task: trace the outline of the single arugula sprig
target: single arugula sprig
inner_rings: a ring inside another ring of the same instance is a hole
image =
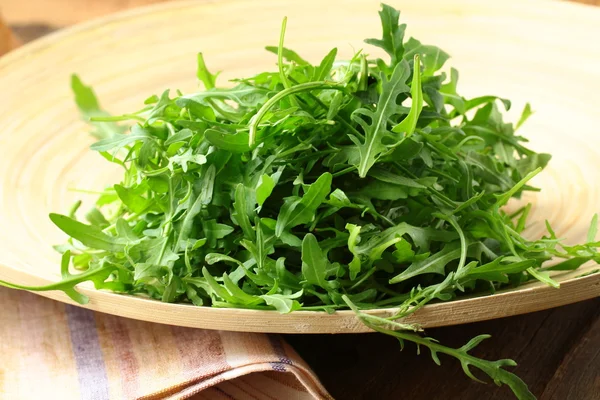
[[[525,191],[537,190],[528,183],[549,162],[550,155],[533,152],[515,132],[532,112],[527,105],[516,127],[504,121],[501,110],[510,108],[510,101],[493,96],[466,99],[457,92],[458,71],[441,72],[449,54],[405,35],[406,26],[399,23],[399,11],[383,4],[381,12],[382,38],[366,40],[389,54],[389,60],[371,60],[360,50],[349,60],[336,60],[337,50],[332,48],[316,66],[285,46],[285,19],[278,46],[266,47],[278,58],[278,69],[235,81],[233,87],[221,88],[199,53],[197,75],[205,89],[195,93],[171,95],[169,91],[147,99],[139,111],[113,117],[103,111],[91,88],[74,75],[71,85],[83,117],[91,119],[98,141],[90,147],[107,160],[124,168],[122,181],[104,190],[83,221],[77,219],[79,204],[66,216],[52,213],[51,220],[71,238],[57,249],[63,254],[63,281],[44,287],[7,286],[30,290],[62,290],[79,303],[86,299],[74,289],[78,283],[91,279],[97,288],[202,306],[246,308],[277,311],[354,309],[361,320],[371,328],[428,347],[434,357],[440,352],[459,358],[469,376],[468,365],[479,368],[497,382],[508,384],[520,398],[532,398],[521,380],[503,369],[510,361],[487,362],[467,354],[481,337],[458,349],[450,349],[417,334],[402,331],[419,329],[400,320],[432,301],[450,301],[463,294],[480,295],[535,279],[558,288],[549,271],[575,269],[589,261],[600,261],[596,239],[597,217],[592,222],[587,244],[564,246],[548,226],[549,235],[534,241],[521,237],[531,206],[526,206],[509,215],[502,207]],[[395,314],[383,320],[366,315],[361,310],[393,306]],[[69,266],[83,272],[70,274]]]
[[[467,376],[476,381],[484,383],[473,375],[470,369],[471,365],[488,375],[498,386],[505,384],[510,388],[518,399],[523,400],[535,399],[534,395],[530,392],[526,384],[517,376],[505,370],[504,367],[512,367],[517,365],[512,359],[503,359],[492,362],[475,357],[468,353],[484,340],[491,337],[487,335],[480,335],[472,339],[460,348],[456,349],[441,345],[433,338],[420,336],[406,331],[406,327],[401,324],[361,312],[348,298],[344,296],[346,302],[364,324],[374,330],[397,338],[403,350],[406,341],[410,341],[417,345],[417,351],[420,352],[420,346],[427,347],[430,351],[431,357],[437,365],[442,366],[439,357],[440,353],[456,358],[461,364],[463,370]]]

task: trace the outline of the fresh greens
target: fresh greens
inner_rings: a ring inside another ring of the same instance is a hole
[[[576,269],[587,261],[600,261],[596,240],[597,218],[593,220],[587,244],[572,246],[561,244],[549,226],[549,235],[533,242],[522,237],[530,205],[508,215],[501,207],[526,190],[537,190],[528,183],[547,163],[551,157],[528,149],[512,124],[503,121],[502,108],[510,108],[510,102],[490,95],[467,100],[457,92],[458,71],[452,69],[448,75],[441,70],[449,56],[442,50],[405,37],[405,25],[398,23],[400,12],[384,4],[380,12],[383,38],[366,40],[389,54],[390,60],[370,60],[360,51],[350,61],[336,61],[337,49],[333,49],[315,66],[284,45],[285,19],[278,46],[266,47],[278,56],[278,70],[236,80],[232,88],[217,87],[217,74],[211,73],[199,53],[197,75],[206,90],[173,97],[168,92],[147,99],[141,111],[112,118],[102,111],[92,90],[74,76],[71,84],[83,117],[90,118],[100,140],[91,147],[103,157],[124,167],[124,179],[103,192],[84,224],[71,216],[51,214],[52,221],[71,238],[66,245],[57,247],[63,252],[63,282],[36,288],[0,283],[12,287],[33,290],[63,290],[79,303],[87,300],[74,290],[76,284],[90,279],[98,288],[143,295],[167,302],[185,302],[201,306],[271,309],[284,313],[300,309],[329,311],[349,307],[371,328],[430,349],[434,361],[439,364],[438,352],[457,358],[471,379],[470,365],[481,370],[499,384],[507,384],[519,399],[534,398],[522,381],[503,367],[516,365],[510,360],[488,362],[467,353],[486,337],[481,335],[457,350],[415,333],[420,327],[396,322],[432,301],[449,301],[465,293],[486,293],[534,279],[558,287],[547,271]],[[362,310],[395,306],[397,313],[386,320],[365,314]],[[128,134],[118,122],[128,120],[133,123]],[[82,273],[73,275],[68,272],[69,261]],[[532,113],[528,104],[517,127]],[[553,267],[547,262],[554,258],[564,260]]]

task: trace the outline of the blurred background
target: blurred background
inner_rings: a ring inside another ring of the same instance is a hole
[[[146,5],[166,2],[175,0],[0,0],[0,14],[4,19],[4,24],[9,26],[16,38],[23,43],[29,41],[57,29],[97,17],[123,10]],[[569,0],[580,3],[596,5],[600,5],[600,0]],[[8,41],[2,39],[8,34],[5,27],[0,29],[0,46]],[[219,0],[196,0],[213,2]],[[394,0],[388,0],[392,5]]]

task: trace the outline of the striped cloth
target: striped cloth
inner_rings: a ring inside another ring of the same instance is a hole
[[[193,329],[137,321],[94,312],[47,299],[30,293],[0,288],[0,399],[76,399],[93,400],[116,399],[251,399],[255,400],[292,399],[332,399],[316,376],[292,348],[277,335],[255,334]]]

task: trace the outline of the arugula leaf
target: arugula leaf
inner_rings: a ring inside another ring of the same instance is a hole
[[[64,232],[73,238],[79,241],[86,246],[95,249],[105,250],[113,252],[119,252],[123,250],[124,246],[118,238],[112,237],[107,235],[100,229],[91,225],[87,225],[63,215],[51,213],[49,216],[53,223]]]
[[[372,45],[382,48],[391,58],[391,64],[395,65],[402,59],[404,51],[404,46],[403,46],[406,24],[399,24],[400,12],[387,4],[382,4],[382,8],[379,12],[382,27],[383,31],[381,39],[366,39],[365,42]]]
[[[301,304],[295,299],[302,297],[302,290],[298,292],[290,295],[274,294],[261,295],[260,298],[264,300],[267,304],[274,307],[278,312],[283,313],[289,313],[293,311],[301,308]]]
[[[413,78],[411,88],[411,93],[412,103],[410,111],[406,118],[392,129],[393,132],[400,133],[404,133],[404,138],[410,137],[413,134],[417,124],[418,119],[423,107],[423,94],[421,86],[420,60],[418,55],[414,55],[414,61]]]
[[[453,245],[446,245],[441,251],[427,258],[413,263],[404,271],[400,274],[390,279],[390,284],[398,283],[418,275],[432,273],[444,275],[444,267],[451,261],[457,259],[461,256],[461,250]]]
[[[208,141],[215,146],[221,149],[235,153],[243,153],[251,150],[248,144],[249,138],[247,132],[239,132],[235,134],[231,134],[220,131],[216,129],[207,129],[204,134],[207,141]]]
[[[91,149],[96,151],[103,152],[115,149],[119,149],[123,147],[131,144],[138,141],[142,141],[147,140],[150,136],[146,130],[140,128],[139,125],[134,125],[130,134],[125,135],[120,133],[111,134],[111,135],[95,143],[90,146]]]
[[[234,207],[235,211],[232,215],[235,219],[240,227],[244,233],[245,238],[253,241],[255,238],[255,234],[251,224],[250,219],[251,215],[249,215],[248,210],[246,190],[244,185],[240,183],[236,186],[235,195]]]
[[[515,127],[515,130],[519,128],[533,113],[533,110],[531,109],[531,105],[527,102],[523,110],[520,118]]]
[[[323,59],[319,65],[319,66],[315,68],[313,77],[312,78],[313,81],[323,81],[328,78],[330,74],[337,55],[337,48],[333,48]],[[337,97],[341,100],[342,96]]]
[[[349,308],[372,329],[428,348],[437,364],[442,353],[459,359],[466,375],[475,379],[469,367],[480,369],[498,384],[507,384],[520,399],[533,398],[523,382],[504,368],[515,364],[511,360],[485,361],[468,354],[486,336],[478,336],[461,348],[449,348],[419,334],[419,326],[398,322],[433,301],[449,301],[464,295],[482,295],[533,280],[559,287],[551,272],[575,270],[584,264],[600,262],[597,215],[593,217],[585,243],[566,245],[547,224],[548,235],[535,239],[523,237],[531,204],[509,214],[504,205],[528,191],[537,191],[531,181],[550,162],[550,156],[525,147],[527,140],[515,133],[532,113],[528,103],[516,125],[503,119],[511,101],[490,95],[467,98],[460,94],[457,71],[451,68],[448,76],[441,71],[450,56],[441,49],[404,36],[406,27],[399,22],[400,11],[383,4],[380,13],[382,37],[366,41],[385,50],[389,58],[372,60],[359,49],[350,60],[336,60],[337,49],[332,49],[315,65],[284,45],[286,20],[282,24],[278,46],[266,48],[278,56],[278,68],[235,80],[232,88],[217,87],[217,75],[208,70],[202,53],[198,54],[196,76],[205,88],[189,95],[167,90],[144,100],[141,110],[113,117],[103,111],[92,89],[73,76],[72,87],[81,115],[93,123],[98,141],[90,147],[108,161],[122,167],[122,178],[100,192],[94,206],[85,213],[77,202],[66,215],[50,214],[50,219],[71,238],[55,248],[63,254],[61,269],[62,281],[41,287],[28,287],[2,281],[0,285],[27,290],[61,290],[81,304],[88,300],[75,289],[80,282],[92,281],[96,288],[149,297],[164,302],[182,302],[202,306],[276,310],[284,314],[298,310],[327,311]],[[389,319],[365,314],[361,310],[393,306],[396,311]],[[120,121],[134,121],[130,128],[116,124]]]
[[[107,112],[101,109],[93,89],[83,83],[78,75],[74,74],[71,77],[71,88],[75,98],[75,101],[83,117],[88,120],[94,117],[106,117],[110,116]],[[120,127],[115,122],[94,122],[93,125],[98,129],[90,133],[98,139],[107,139],[111,137],[122,133],[124,129]]]
[[[218,74],[211,74],[208,70],[205,64],[204,58],[201,52],[197,56],[197,78],[202,81],[206,89],[209,90],[215,88],[217,78]]]
[[[291,228],[304,223],[310,222],[313,218],[317,209],[325,200],[331,189],[332,175],[329,173],[323,173],[314,183],[310,185],[303,197],[288,201],[282,207],[278,217],[275,232],[276,236],[280,237],[284,230]]]
[[[315,236],[309,233],[304,238],[302,242],[302,275],[308,284],[315,285],[325,289],[329,289],[330,285],[326,278],[326,273],[329,263],[325,255],[322,251]]]
[[[261,175],[257,184],[256,191],[256,197],[258,205],[262,206],[266,200],[270,195],[275,187],[276,183],[274,179],[268,175],[265,174]]]
[[[359,150],[360,154],[360,162],[354,165],[358,168],[358,175],[362,178],[366,177],[368,171],[377,161],[381,154],[388,151],[388,147],[384,144],[383,140],[392,136],[387,127],[389,118],[403,111],[397,103],[397,97],[401,94],[409,91],[409,87],[404,83],[410,74],[410,69],[407,61],[402,61],[395,68],[389,81],[384,75],[381,75],[382,92],[375,112],[365,108],[360,108],[355,110],[352,115],[353,120],[361,126],[365,135],[364,143],[355,135],[350,135],[350,138]]]
[[[134,192],[131,188],[127,188],[121,185],[114,185],[115,191],[125,206],[126,205],[133,213],[142,213],[148,209],[152,203],[151,200],[147,199],[140,195]]]

